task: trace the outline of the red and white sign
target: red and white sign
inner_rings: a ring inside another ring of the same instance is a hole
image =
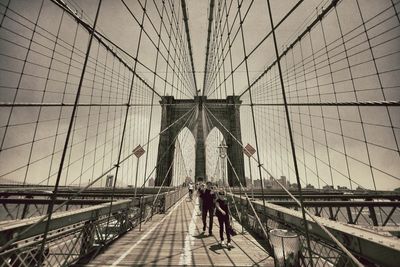
[[[141,147],[143,146],[139,145],[135,148],[134,147],[133,154],[138,158],[140,158],[145,152],[145,150]]]
[[[250,144],[247,144],[244,149],[244,154],[249,157],[251,157],[256,151],[255,147],[254,149]]]

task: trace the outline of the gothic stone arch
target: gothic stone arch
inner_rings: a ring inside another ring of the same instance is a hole
[[[172,180],[172,166],[175,146],[174,142],[180,131],[185,125],[192,133],[196,142],[196,156],[195,173],[196,181],[200,178],[205,179],[206,169],[205,140],[213,127],[217,127],[223,135],[227,145],[227,154],[232,163],[232,168],[228,162],[228,181],[231,186],[238,186],[238,182],[233,170],[234,168],[243,186],[245,186],[243,148],[233,139],[232,134],[241,144],[240,109],[241,102],[238,96],[228,96],[227,99],[208,99],[205,97],[195,97],[194,100],[176,100],[171,96],[164,96],[160,102],[162,108],[161,123],[161,131],[158,151],[156,180],[155,182],[156,186],[169,186]],[[205,110],[203,110],[203,103],[215,117],[209,115],[206,120]],[[184,114],[190,113],[178,121]],[[194,112],[188,112],[192,109]],[[169,126],[168,130],[164,130]]]

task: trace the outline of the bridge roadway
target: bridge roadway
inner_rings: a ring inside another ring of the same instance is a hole
[[[274,266],[273,258],[269,256],[265,249],[247,232],[241,233],[241,226],[238,222],[234,221],[234,227],[238,233],[232,240],[232,249],[219,245],[219,228],[216,216],[214,219],[213,232],[212,236],[202,234],[202,225],[201,218],[197,203],[197,199],[192,201],[187,198],[181,198],[166,214],[156,215],[149,221],[145,223],[141,226],[141,231],[137,228],[127,233],[122,237],[118,239],[85,265],[86,266],[135,266],[139,265],[148,266],[169,266],[184,265],[189,266],[193,265],[200,266]]]

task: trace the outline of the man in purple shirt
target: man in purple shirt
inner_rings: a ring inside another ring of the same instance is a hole
[[[213,221],[214,211],[215,207],[214,202],[216,198],[215,192],[213,191],[211,182],[206,182],[207,187],[204,191],[200,193],[200,196],[202,200],[202,214],[203,228],[203,232],[207,231],[206,230],[207,223],[206,222],[207,216],[207,212],[209,216],[209,235],[212,235],[212,231]]]

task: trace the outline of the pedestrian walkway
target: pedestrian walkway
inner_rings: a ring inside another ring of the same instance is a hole
[[[154,216],[152,220],[142,225],[142,230],[135,229],[129,232],[125,235],[117,240],[85,266],[135,266],[139,265],[148,266],[174,266],[178,265],[195,266],[274,266],[273,259],[257,242],[249,233],[240,234],[241,227],[237,222],[233,223],[235,228],[239,234],[233,237],[232,248],[219,245],[219,229],[216,217],[215,216],[213,230],[214,235],[210,236],[202,234],[202,225],[200,213],[198,209],[197,199],[191,201],[187,198],[183,198],[165,214]]]

